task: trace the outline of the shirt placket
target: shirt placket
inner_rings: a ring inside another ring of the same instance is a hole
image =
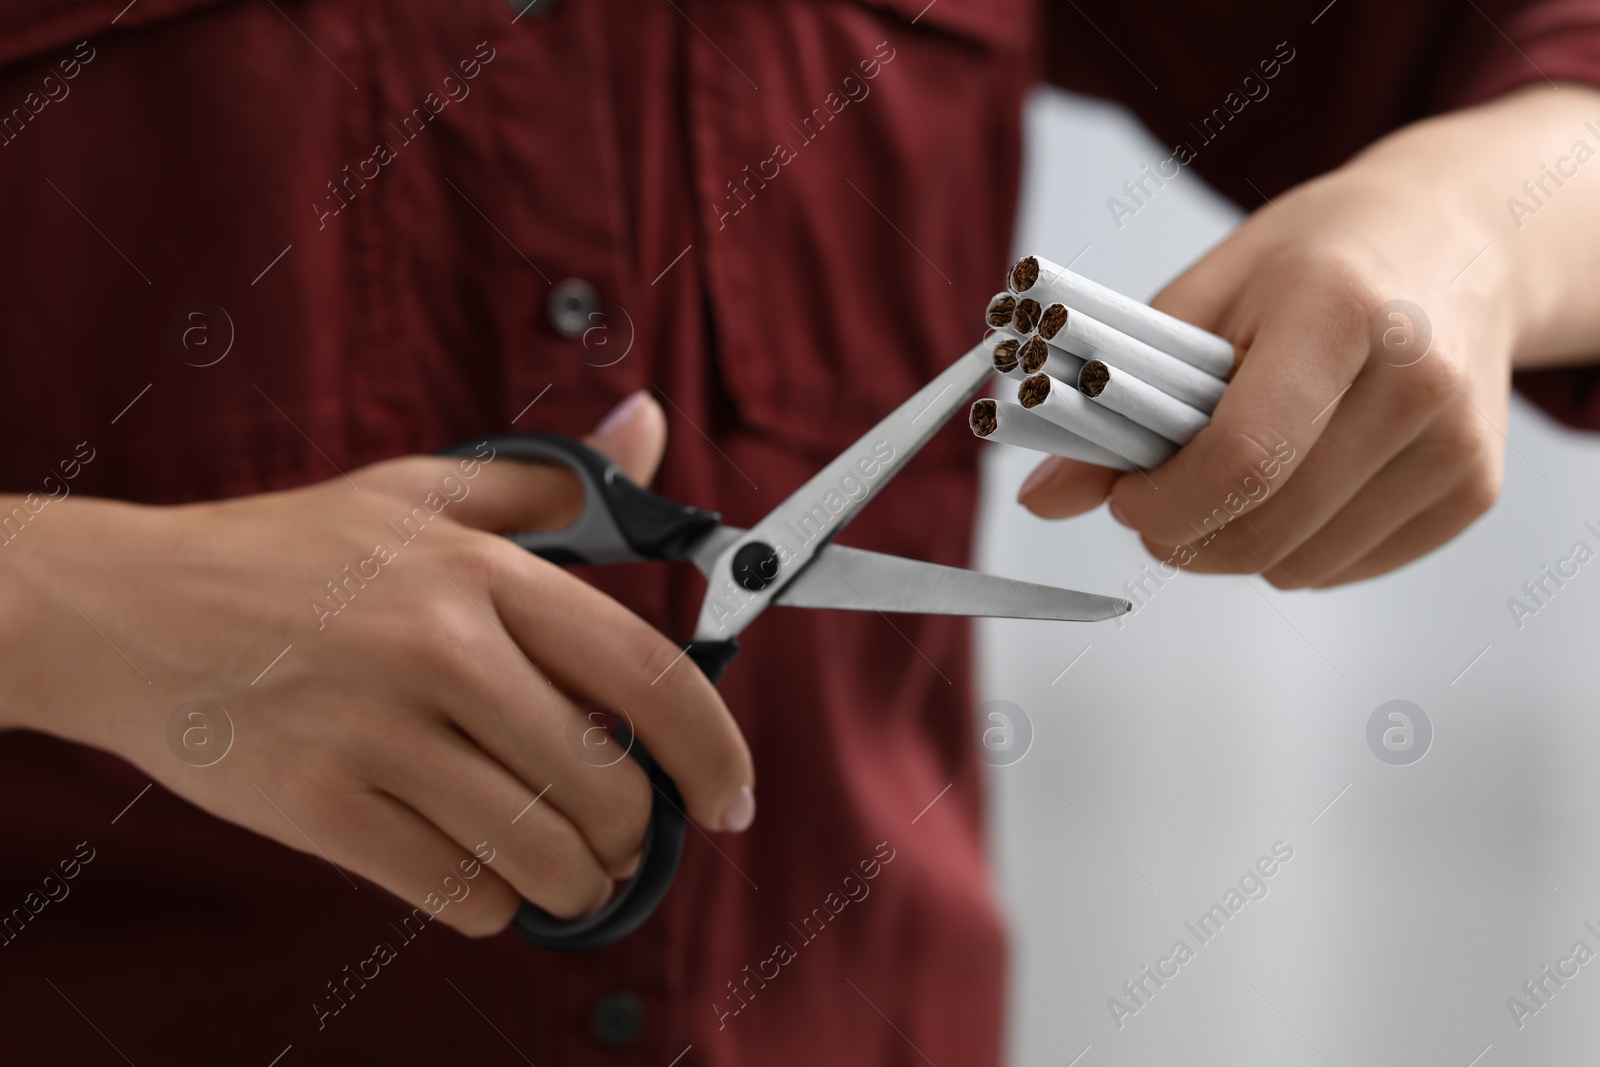
[[[504,419],[512,428],[584,433],[622,396],[646,384],[645,362],[634,348],[639,326],[631,309],[640,307],[627,206],[603,36],[595,4],[568,0],[495,0],[508,4],[516,21],[503,46],[506,78],[497,85],[514,87],[514,93],[497,92],[494,121],[500,165],[492,183],[496,202],[506,213],[506,246],[494,252],[513,266],[524,251],[539,275],[506,297],[504,330],[510,344],[504,363]],[[563,1064],[666,1063],[676,1052],[664,1043],[669,1002],[666,913],[660,914],[617,945],[587,954],[555,955],[530,948],[530,978],[523,1025],[539,1034],[535,1044]]]

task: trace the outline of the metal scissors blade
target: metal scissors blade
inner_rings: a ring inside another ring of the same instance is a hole
[[[904,402],[749,530],[724,545],[707,573],[708,587],[694,634],[694,641],[725,641],[734,638],[755,619],[816,555],[905,465],[994,371],[981,342]],[[735,566],[745,580],[736,582]],[[760,575],[755,583],[748,580],[753,572]]]
[[[782,606],[958,616],[976,616],[1073,621],[1104,621],[1130,612],[1133,606],[1125,599],[1048,586],[834,544],[826,547],[803,572],[781,589],[773,602]]]
[[[785,607],[1074,621],[1103,621],[1132,611],[1131,602],[1122,599],[1038,584],[830,543],[817,552],[808,566],[778,591],[770,603]],[[740,540],[747,531],[734,527],[718,527],[693,549],[691,560],[708,577],[728,545]],[[730,601],[746,593],[730,593]]]

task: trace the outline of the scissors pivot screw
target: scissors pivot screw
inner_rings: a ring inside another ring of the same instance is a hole
[[[731,568],[736,581],[744,588],[752,592],[758,592],[770,585],[777,576],[779,562],[776,551],[770,545],[760,541],[753,541],[744,545],[735,553]]]

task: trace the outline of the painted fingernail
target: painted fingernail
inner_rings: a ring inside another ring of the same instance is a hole
[[[647,393],[642,389],[633,393],[618,404],[601,422],[594,431],[597,436],[605,436],[626,424],[645,401]]]
[[[1059,470],[1064,466],[1066,461],[1061,457],[1052,456],[1043,461],[1024,481],[1018,492],[1018,500],[1024,498],[1050,481]]]
[[[746,786],[741,788],[738,794],[725,810],[723,816],[723,827],[727,832],[741,833],[748,829],[754,820],[756,806],[752,790]]]
[[[1112,518],[1120,524],[1133,529],[1133,525],[1121,507],[1112,499],[1108,504],[1108,510]]]

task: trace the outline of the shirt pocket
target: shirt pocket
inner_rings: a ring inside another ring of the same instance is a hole
[[[687,100],[702,218],[699,223],[719,371],[744,427],[795,445],[836,448],[854,438],[982,337],[985,300],[1003,284],[1018,185],[1022,96],[1032,81],[1031,4],[1021,0],[874,0],[717,6],[717,47],[691,35]]]

